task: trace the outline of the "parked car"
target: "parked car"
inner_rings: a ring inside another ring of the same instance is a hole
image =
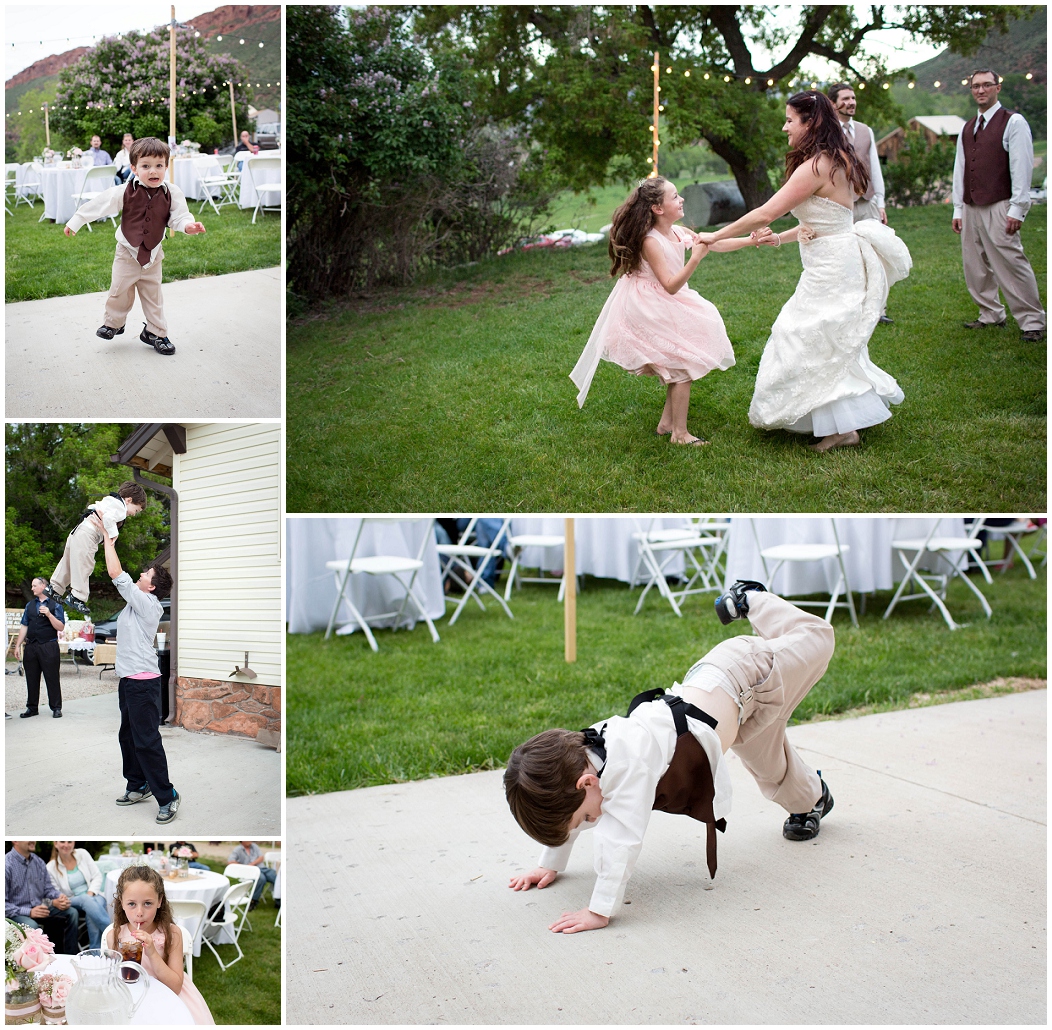
[[[95,625],[95,643],[112,643],[116,636],[117,624],[117,616]],[[170,598],[165,597],[161,601],[163,612],[161,622],[165,622],[169,621],[170,613]]]

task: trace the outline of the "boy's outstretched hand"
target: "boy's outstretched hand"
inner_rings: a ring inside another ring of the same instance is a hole
[[[201,222],[194,222],[187,226],[184,230],[186,234],[204,234],[206,231],[206,227]]]
[[[64,235],[68,237],[72,237],[76,234],[75,231],[71,230],[68,225],[64,227]]]
[[[511,877],[509,887],[515,890],[529,890],[535,883],[539,889],[547,886],[557,877],[557,871],[540,867],[528,873]]]
[[[579,911],[565,913],[548,928],[554,932],[569,933],[602,928],[609,924],[609,917],[599,915],[586,908]]]

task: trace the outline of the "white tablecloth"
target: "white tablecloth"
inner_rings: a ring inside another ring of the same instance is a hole
[[[841,544],[850,545],[844,560],[851,591],[868,593],[877,590],[891,590],[905,573],[892,548],[892,540],[927,536],[935,520],[931,518],[858,516],[836,518],[836,526]],[[733,518],[727,555],[727,585],[738,579],[752,579],[767,582],[751,524],[754,520],[761,548],[790,543],[834,543],[833,529],[830,518],[771,517],[755,519]],[[840,572],[834,557],[822,562],[785,562],[773,583],[765,584],[778,593],[791,597],[832,591]],[[965,536],[963,518],[944,518],[938,532],[942,536]],[[937,567],[941,559],[931,556],[925,562],[927,567]]]
[[[37,189],[30,190],[24,185],[28,182],[36,182],[41,184],[40,188],[42,189],[42,169],[33,170],[31,162],[20,164],[16,173],[16,193],[20,196],[37,196]]]
[[[277,871],[275,883],[273,887],[273,896],[276,902],[277,901],[281,900],[282,894],[282,873],[280,867]]]
[[[89,168],[85,167],[79,169],[51,167],[43,169],[40,173],[43,187],[44,205],[44,215],[60,224],[65,224],[77,210],[77,202],[73,198],[73,194],[81,191]]]
[[[174,158],[172,162],[172,169],[175,183],[183,192],[188,199],[204,200],[204,190],[200,183],[202,176],[215,175],[220,173],[221,167],[219,160],[213,155],[201,155],[197,157],[182,156]]]
[[[253,187],[248,168],[248,159],[242,162],[239,201],[239,208],[255,208],[258,200],[257,192]],[[276,169],[264,169],[257,166],[253,172],[256,183],[282,182],[283,165]],[[256,157],[277,158],[282,158],[282,151],[263,151]],[[267,207],[275,203],[275,194],[267,194]]]
[[[636,532],[665,529],[682,528],[690,523],[686,518],[641,516],[632,518],[612,517],[574,518],[575,560],[576,573],[629,582],[638,560],[638,545],[631,535]],[[562,518],[513,518],[510,529],[512,535],[539,534],[564,535],[566,521]],[[520,564],[528,568],[538,568],[549,571],[562,569],[563,557],[561,549],[525,548]],[[682,575],[684,568],[683,556],[677,553],[663,570],[666,576]]]
[[[337,584],[333,571],[326,569],[326,561],[349,558],[361,519],[348,517],[320,518],[287,517],[286,614],[290,634],[325,631],[337,594]],[[383,554],[417,557],[423,534],[430,536],[423,555],[424,565],[416,575],[414,590],[432,619],[442,617],[445,609],[435,537],[428,519],[414,521],[370,522],[364,527],[356,556],[361,557]],[[391,576],[355,575],[348,585],[348,595],[363,616],[388,612],[397,607],[402,592]],[[337,626],[347,622],[349,617],[345,608],[337,617]],[[416,610],[407,603],[405,616],[411,620]]]
[[[152,976],[148,990],[140,983],[125,983],[131,993],[133,1002],[138,1002],[143,997],[142,1003],[131,1019],[131,1025],[194,1025],[194,1020],[189,1010],[180,997],[158,979]],[[64,973],[76,979],[76,975],[71,956],[65,955],[55,955],[46,972],[54,974]]]
[[[207,911],[213,903],[220,900],[225,892],[231,885],[231,881],[221,874],[208,870],[190,870],[199,876],[182,880],[171,880],[164,878],[165,892],[168,899],[187,901],[200,901],[204,903]],[[106,874],[105,885],[105,896],[110,916],[114,917],[113,904],[120,870],[113,870]],[[229,929],[225,928],[216,935],[215,943],[233,943],[234,939]],[[202,945],[200,929],[195,937],[193,953],[196,958],[200,955]],[[194,929],[189,920],[181,920],[189,931]]]

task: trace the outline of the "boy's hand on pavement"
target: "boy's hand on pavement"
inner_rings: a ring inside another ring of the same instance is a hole
[[[74,230],[71,230],[68,225],[64,227],[64,232],[65,236],[70,237],[74,236],[76,234]]]
[[[609,917],[599,915],[586,908],[575,912],[565,913],[548,928],[554,932],[571,933],[602,928],[608,925]]]
[[[187,226],[184,230],[186,234],[203,234],[206,232],[206,228],[201,222],[194,222]]]
[[[511,877],[509,887],[515,890],[529,890],[535,883],[539,889],[547,886],[557,877],[557,871],[542,867],[538,867],[529,873]]]

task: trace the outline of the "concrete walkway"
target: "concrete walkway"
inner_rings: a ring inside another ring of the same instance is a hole
[[[287,957],[288,1023],[449,1024],[819,1024],[1046,1023],[1046,691],[1034,692],[794,727],[789,735],[806,759],[821,768],[837,803],[814,842],[792,844],[780,836],[784,812],[762,798],[737,758],[730,760],[736,801],[721,841],[715,889],[703,890],[704,825],[655,812],[622,912],[604,930],[560,936],[545,929],[561,912],[587,906],[593,882],[590,833],[582,834],[567,873],[543,891],[513,892],[506,887],[510,874],[534,867],[539,849],[514,823],[503,797],[501,771],[287,800],[287,837],[294,842],[286,894],[294,940]]]
[[[276,418],[281,416],[281,330],[283,318],[283,280],[280,267],[265,269],[165,283],[163,287],[170,339],[177,349],[173,356],[162,356],[139,340],[143,320],[137,298],[130,313],[124,334],[106,342],[94,334],[101,323],[107,293],[86,294],[6,304],[5,316],[6,338],[6,418],[120,418],[132,421],[227,417]]]
[[[130,807],[117,807],[113,801],[124,792],[120,749],[117,740],[120,718],[116,693],[63,702],[63,719],[53,720],[45,702],[38,718],[5,720],[6,782],[6,834],[48,839],[58,832],[86,838],[134,838],[163,832],[155,821],[158,806],[152,799]],[[189,839],[247,839],[281,835],[281,755],[249,739],[189,732],[178,727],[162,727],[161,732],[172,781],[184,799],[176,819],[162,830]]]

